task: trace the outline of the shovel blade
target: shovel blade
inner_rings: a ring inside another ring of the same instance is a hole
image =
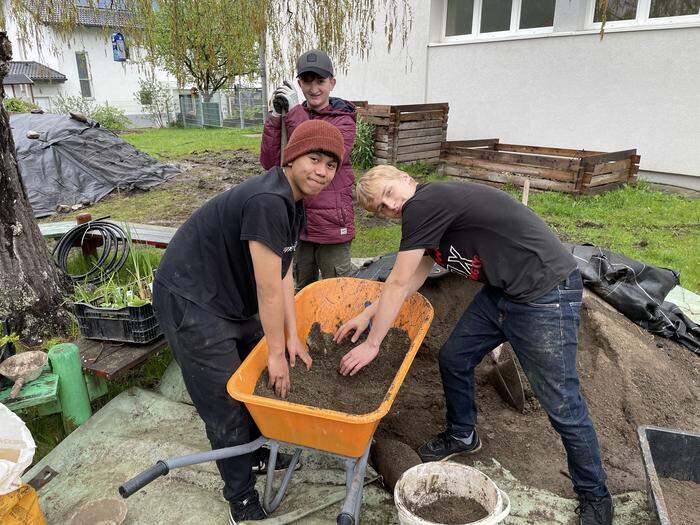
[[[494,364],[490,374],[492,383],[503,400],[509,405],[518,411],[523,412],[525,405],[525,396],[521,378],[516,363],[510,355],[507,359],[500,363]]]

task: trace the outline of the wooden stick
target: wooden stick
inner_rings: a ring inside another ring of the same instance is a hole
[[[524,179],[523,187],[522,200],[522,204],[526,206],[528,205],[530,182],[529,178]]]

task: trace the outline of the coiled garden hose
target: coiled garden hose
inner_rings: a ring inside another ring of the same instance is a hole
[[[52,254],[59,268],[75,282],[93,283],[104,280],[113,273],[119,271],[126,261],[130,251],[130,243],[126,232],[119,225],[103,220],[109,217],[104,217],[99,219],[80,224],[69,231],[61,238],[54,248]],[[84,274],[71,274],[68,269],[68,257],[72,248],[82,246],[88,234],[99,236],[102,241],[102,251],[95,259],[91,267]]]

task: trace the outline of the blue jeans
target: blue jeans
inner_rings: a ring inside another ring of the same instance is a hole
[[[487,354],[501,343],[510,342],[538,400],[547,413],[552,426],[560,435],[567,454],[568,464],[574,488],[578,494],[599,497],[609,494],[605,485],[606,475],[602,466],[598,441],[586,404],[580,393],[579,379],[576,368],[577,338],[583,289],[580,273],[577,269],[554,289],[530,303],[517,303],[508,299],[500,289],[486,286],[477,294],[440,351],[439,364],[446,400],[448,433],[459,436],[469,435],[476,425],[475,386],[474,369]]]

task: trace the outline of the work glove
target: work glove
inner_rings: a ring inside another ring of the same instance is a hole
[[[272,102],[272,115],[276,117],[280,116],[283,112],[287,113],[292,108],[299,103],[297,92],[293,86],[289,81],[285,80],[282,86],[278,87],[273,93]]]

